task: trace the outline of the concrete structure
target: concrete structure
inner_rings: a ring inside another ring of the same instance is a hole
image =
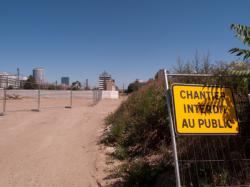
[[[44,81],[44,68],[34,68],[33,71],[33,76],[36,82],[42,84]]]
[[[118,99],[119,97],[119,92],[117,91],[102,91],[101,95],[101,99]]]
[[[106,90],[106,82],[112,80],[111,75],[109,74],[105,71],[100,75],[99,76],[99,90]]]
[[[70,94],[70,90],[41,90],[40,93],[40,97],[43,98],[69,98]],[[8,94],[11,95],[19,95],[20,97],[31,98],[36,98],[38,97],[38,93],[37,90],[23,90],[17,89],[19,90],[8,90]],[[73,91],[72,94],[73,98],[83,98],[91,100],[93,97],[93,91],[91,90],[75,90],[77,91]],[[100,99],[118,99],[119,97],[119,92],[117,91],[99,91],[100,93]]]
[[[61,79],[61,83],[62,85],[66,85],[69,86],[70,82],[69,77],[62,77]]]

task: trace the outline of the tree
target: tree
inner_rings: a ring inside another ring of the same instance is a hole
[[[183,62],[180,57],[178,57],[176,62],[176,66],[174,67],[174,71],[177,73],[183,73],[185,70],[185,66]]]
[[[200,69],[201,73],[205,73],[206,74],[211,73],[211,67],[212,69],[210,61],[210,56],[209,51],[207,54],[203,56],[201,69],[201,71]]]
[[[232,23],[231,28],[234,32],[236,37],[243,41],[244,45],[249,46],[250,46],[250,27],[243,25],[237,24],[233,24]],[[250,59],[250,50],[238,48],[233,48],[228,51],[232,54],[236,54],[236,56],[243,56],[243,59],[244,61]]]
[[[73,82],[71,87],[72,87],[73,90],[79,90],[81,87],[81,83],[78,81],[74,81],[76,82]]]
[[[34,89],[38,88],[38,85],[35,80],[33,76],[31,75],[30,75],[27,80],[28,81],[25,81],[23,88],[26,89]]]
[[[176,65],[173,69],[174,73],[185,74],[195,74],[202,73],[206,74],[208,73],[212,73],[213,69],[212,65],[210,61],[210,56],[209,52],[208,52],[201,57],[200,56],[198,52],[197,50],[192,60],[184,61],[179,57],[177,59]]]
[[[141,82],[138,80],[137,80],[132,83],[130,83],[127,89],[126,93],[131,93],[139,90],[139,88],[140,88],[146,84],[145,82]]]

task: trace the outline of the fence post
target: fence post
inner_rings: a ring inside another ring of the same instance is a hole
[[[73,90],[71,88],[70,95],[70,108],[72,108],[72,104],[73,96]]]
[[[165,80],[165,84],[167,92],[167,105],[169,117],[170,127],[172,143],[174,158],[175,171],[176,181],[176,186],[179,187],[181,186],[180,176],[179,167],[177,151],[176,140],[174,129],[173,119],[171,105],[171,98],[169,86],[168,79],[167,71],[165,70],[164,69]]]
[[[98,101],[100,101],[102,98],[102,90],[100,90],[99,93]]]
[[[96,90],[93,90],[93,104],[95,104],[97,99],[96,100],[97,96],[96,92],[97,94]]]
[[[65,107],[65,108],[69,109],[73,108],[72,107],[73,100],[72,102],[73,98],[73,91],[71,87],[70,92],[70,105],[66,106]]]
[[[38,103],[37,110],[39,113],[40,109],[40,94],[41,96],[40,91],[40,84],[38,84]]]
[[[93,90],[93,104],[96,104],[101,100],[102,96],[102,91],[100,90]]]
[[[3,98],[3,111],[4,112],[0,113],[0,116],[4,116],[6,111],[6,101],[7,97],[6,99],[7,95],[6,91],[7,93],[7,91],[4,87],[3,90],[4,93]]]
[[[9,84],[9,80],[7,75],[6,77],[6,88],[8,88]]]

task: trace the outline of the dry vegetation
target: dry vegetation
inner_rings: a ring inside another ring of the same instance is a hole
[[[119,186],[174,186],[175,182],[174,169],[172,156],[170,134],[168,126],[168,118],[164,86],[160,83],[156,81],[152,81],[136,92],[132,93],[124,103],[119,107],[117,111],[106,118],[106,123],[110,130],[106,134],[103,140],[104,143],[115,147],[114,158],[124,160],[121,165],[114,169],[115,177],[122,177],[123,183]],[[236,94],[235,97],[242,132],[240,136],[234,137],[230,136],[218,137],[185,137],[177,138],[179,157],[183,162],[180,163],[181,170],[182,184],[190,186],[237,185],[250,185],[249,164],[249,152],[248,154],[250,129],[249,127],[250,109],[247,96],[248,88],[247,84],[248,80],[247,77],[224,79],[220,77],[201,80],[200,78],[187,78],[182,77],[172,80],[176,82],[213,84],[223,84],[231,86]],[[221,63],[214,65],[210,65],[207,56],[204,60],[192,61],[197,63],[188,62],[183,65],[179,63],[179,69],[174,70],[180,73],[182,66],[190,68],[188,74],[197,70],[201,73],[220,73],[227,74],[228,70],[235,69],[239,65],[234,63],[227,65]],[[223,160],[211,163],[206,160]],[[250,67],[247,62],[244,66]]]

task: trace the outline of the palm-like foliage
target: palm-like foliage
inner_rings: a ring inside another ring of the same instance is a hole
[[[234,32],[236,37],[240,38],[243,41],[244,45],[250,46],[250,27],[242,25],[237,24],[233,24],[232,23],[231,28]],[[233,53],[237,55],[238,56],[243,56],[243,60],[246,60],[250,58],[250,50],[238,48],[233,48],[228,51],[233,54]]]

